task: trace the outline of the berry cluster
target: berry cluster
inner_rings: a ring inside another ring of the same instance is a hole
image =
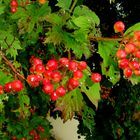
[[[106,99],[108,99],[110,94],[112,91],[112,89],[110,88],[104,87],[106,86],[101,86],[101,98],[105,100]]]
[[[45,132],[45,130],[43,126],[41,125],[37,126],[34,130],[33,128],[29,133],[29,134],[31,138],[30,140],[49,140],[45,137],[42,137],[41,134]],[[18,140],[16,136],[12,136],[11,140]],[[22,139],[21,137],[21,140],[25,140],[27,139],[23,137]]]
[[[11,82],[6,83],[4,86],[2,86],[0,84],[0,94],[3,94],[4,92],[8,93],[13,92],[15,93],[21,91],[23,89],[23,85],[21,81],[19,80],[15,80]]]
[[[44,133],[45,131],[44,127],[40,125],[36,128],[34,129],[32,129],[29,133],[29,134],[33,139],[34,140],[41,140],[42,138],[41,139],[41,134],[39,133]],[[47,140],[47,138],[43,138],[43,140]]]
[[[11,0],[10,5],[11,12],[13,13],[17,12],[18,3],[17,0]]]
[[[87,63],[85,61],[81,61],[79,62],[75,60],[69,60],[69,59],[64,57],[59,59],[59,60],[52,59],[48,60],[47,64],[45,65],[44,66],[42,60],[33,56],[32,56],[30,60],[31,65],[30,70],[30,72],[31,74],[27,76],[27,81],[31,87],[38,87],[40,84],[42,87],[43,92],[49,95],[50,95],[51,100],[55,101],[56,100],[60,97],[64,96],[68,90],[69,91],[70,91],[78,87],[80,84],[79,80],[83,77],[83,69],[84,71],[87,67]],[[92,81],[96,83],[101,81],[101,75],[97,73],[92,73],[91,77]],[[65,83],[65,85],[62,81],[68,77],[69,78]]]
[[[116,55],[118,59],[119,68],[123,69],[124,76],[127,78],[131,77],[133,75],[140,76],[140,30],[136,31],[134,31],[134,33],[132,37],[128,38],[124,38],[123,43],[121,43],[119,48],[116,53]],[[118,31],[122,31],[124,30],[120,30],[120,28],[119,26]],[[118,26],[117,27],[115,26],[116,28],[115,27],[116,31]],[[121,24],[120,26],[122,26]]]

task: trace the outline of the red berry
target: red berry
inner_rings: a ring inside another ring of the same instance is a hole
[[[54,88],[52,84],[50,83],[45,83],[47,84],[43,85],[42,90],[47,94],[51,94],[54,90]]]
[[[9,82],[5,84],[4,87],[4,91],[8,93],[12,91],[12,82]]]
[[[134,32],[134,37],[135,39],[140,41],[140,30]]]
[[[50,70],[45,70],[44,73],[43,73],[45,78],[50,79],[51,79],[51,76],[53,72]]]
[[[16,0],[12,0],[10,3],[10,6],[13,7],[17,7],[18,6],[18,2]]]
[[[25,138],[20,139],[23,140],[25,140]]]
[[[140,50],[137,50],[135,53],[135,57],[138,58],[140,58]]]
[[[60,58],[59,61],[61,65],[68,67],[69,61],[69,59],[64,57],[62,58]]]
[[[92,81],[96,83],[100,82],[101,80],[101,75],[98,73],[92,73],[91,78]]]
[[[136,70],[140,68],[140,66],[138,62],[134,60],[134,61],[129,62],[129,65],[131,69]]]
[[[12,140],[17,140],[16,136],[12,136]]]
[[[134,70],[134,74],[137,76],[140,76],[140,70]]]
[[[38,77],[35,75],[28,75],[27,79],[27,83],[28,82],[30,86],[35,87],[39,86],[39,84]]]
[[[42,85],[47,85],[45,84],[50,83],[50,80],[46,78],[45,77],[42,81]]]
[[[72,90],[79,86],[79,81],[77,79],[71,78],[70,80],[69,78],[68,85],[68,89],[71,90]]]
[[[134,43],[129,43],[125,45],[125,49],[126,53],[131,54],[129,53],[134,53],[136,51],[136,47]]]
[[[129,67],[128,67],[124,69],[124,76],[127,78],[131,77],[133,72],[131,68]]]
[[[45,67],[41,64],[37,64],[35,68],[35,71],[38,73],[43,73],[45,71]]]
[[[62,77],[60,73],[61,72],[55,71],[57,72],[52,72],[51,77],[54,82],[59,82],[60,81]]]
[[[3,88],[4,87],[0,85],[0,95],[4,93]]]
[[[18,92],[22,90],[23,89],[23,85],[21,81],[19,80],[14,80],[12,83],[12,89],[14,92]]]
[[[83,70],[87,68],[87,63],[84,61],[82,61],[78,63],[78,68],[81,70]]]
[[[70,62],[69,60],[69,67],[68,65],[69,69],[69,70],[73,71],[73,72],[77,70],[78,68],[78,63],[75,61],[71,60]]]
[[[38,58],[33,58],[31,59],[31,63],[34,67],[35,66],[39,64],[42,64],[42,60]]]
[[[115,32],[123,32],[125,30],[125,26],[123,22],[122,21],[118,21],[114,24],[114,28]]]
[[[62,96],[64,96],[66,93],[66,89],[62,86],[61,86],[57,88],[56,91],[57,95]]]
[[[126,58],[127,54],[126,54],[125,50],[119,49],[116,54],[116,56],[120,59]]]
[[[42,80],[43,80],[43,78],[42,74],[38,74],[34,75],[36,76],[36,81],[39,82]]]
[[[48,61],[46,65],[46,69],[52,70],[56,70],[58,68],[58,64],[56,60],[52,59]]]
[[[76,70],[78,71],[73,72],[74,78],[79,79],[81,79],[83,76],[83,72],[80,70]]]
[[[38,131],[44,132],[45,130],[40,124],[37,128]]]
[[[17,7],[11,7],[11,13],[13,13],[17,12]]]
[[[119,67],[119,68],[123,69],[127,67],[128,67],[129,63],[129,60],[124,58],[125,59],[122,59],[118,61]]]
[[[35,68],[33,67],[34,66],[30,67],[29,71],[31,72],[29,73],[34,73],[35,72]]]
[[[55,91],[51,93],[50,97],[52,101],[56,101],[59,97],[57,93]]]
[[[29,133],[30,136],[32,136],[36,134],[35,130],[33,128]]]

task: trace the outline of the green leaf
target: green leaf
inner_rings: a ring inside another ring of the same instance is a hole
[[[38,9],[37,16],[39,17],[48,15],[51,11],[51,9],[48,5],[48,2],[46,2],[46,3],[42,5],[42,7]]]
[[[129,76],[128,81],[131,81],[132,85],[136,85],[136,84],[140,83],[140,76],[136,76],[134,75],[130,77]]]
[[[73,117],[75,113],[81,113],[82,109],[84,104],[83,97],[79,89],[77,88],[73,90],[68,93],[63,97],[58,99],[56,103],[56,109],[54,110],[58,110],[57,109],[62,111],[62,117],[64,121],[64,122],[68,120],[68,119],[72,119],[72,117]]]
[[[89,17],[82,16],[78,16],[80,17],[73,18],[72,20],[75,25],[83,29],[84,30],[89,30],[90,26],[91,26],[90,21],[88,18]]]
[[[82,16],[87,17],[88,21],[89,21],[94,24],[99,25],[100,24],[100,20],[98,16],[97,16],[95,12],[91,11],[88,7],[84,6],[77,6],[74,10],[73,15],[76,17]]]
[[[102,73],[104,75],[106,75],[113,84],[115,84],[119,81],[120,77],[119,69],[117,65],[117,61],[115,61],[114,56],[115,58],[116,51],[116,47],[118,44],[118,42],[112,41],[105,41],[103,42],[99,42],[98,51],[100,55],[103,59],[103,61],[101,65]]]
[[[13,79],[11,75],[11,74],[4,73],[4,72],[0,70],[0,84],[3,85],[4,85],[10,81],[14,80]]]
[[[95,83],[91,86],[90,87],[84,84],[81,85],[81,90],[86,94],[89,99],[93,104],[93,106],[94,104],[97,110],[98,106],[98,103],[100,99],[100,84],[99,83]]]
[[[128,35],[127,34],[131,36],[133,36],[133,32],[137,30],[140,30],[140,22],[137,23],[130,27],[125,31],[124,35]]]
[[[63,9],[65,10],[69,10],[69,9],[71,5],[72,0],[56,0],[59,2],[55,5],[58,6]]]
[[[0,15],[4,13],[5,7],[6,6],[2,5],[0,7]]]
[[[54,24],[61,26],[64,24],[63,17],[61,16],[56,15],[58,14],[53,13],[51,14],[49,14],[46,18],[49,23]]]
[[[35,25],[35,21],[36,22],[33,18],[28,24],[27,32],[30,33],[33,31]]]
[[[25,103],[28,107],[30,103],[30,98],[26,95],[21,94],[20,97],[20,102],[23,106]]]
[[[47,33],[46,34],[45,42],[43,43],[53,43],[55,45],[59,45],[62,41],[63,37],[63,33],[60,27],[58,26],[54,26],[52,29],[52,31],[50,31]]]

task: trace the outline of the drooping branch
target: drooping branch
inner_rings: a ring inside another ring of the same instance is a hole
[[[24,80],[25,80],[25,77],[18,72],[13,65],[4,55],[0,50],[0,54],[2,58],[11,69],[18,77]]]

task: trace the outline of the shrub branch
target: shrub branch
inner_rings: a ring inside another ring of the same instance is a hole
[[[6,63],[12,70],[18,77],[24,80],[25,80],[25,77],[18,72],[13,65],[4,55],[0,50],[0,54],[2,58]]]

